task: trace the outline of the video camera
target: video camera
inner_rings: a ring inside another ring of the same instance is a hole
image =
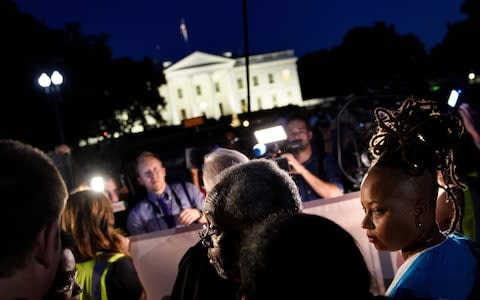
[[[287,141],[287,135],[282,125],[272,127],[255,131],[254,134],[258,143],[253,148],[253,156],[256,158],[266,158],[274,160],[280,167],[286,171],[289,171],[289,167],[287,159],[281,156],[282,153],[295,153],[304,147],[302,141]]]

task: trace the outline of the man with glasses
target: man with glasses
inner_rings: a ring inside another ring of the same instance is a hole
[[[137,158],[137,165],[136,169],[138,182],[145,187],[147,193],[146,197],[131,210],[127,219],[127,229],[130,235],[133,235],[189,225],[195,222],[203,222],[204,219],[202,210],[203,208],[204,195],[196,186],[188,182],[176,184],[167,184],[165,179],[166,175],[166,170],[159,159],[152,152],[143,152]]]
[[[216,269],[218,275],[228,280],[239,282],[239,267],[238,263],[240,246],[243,239],[253,226],[272,216],[280,214],[296,214],[301,212],[302,205],[298,191],[290,176],[277,165],[274,161],[265,159],[256,159],[230,168],[223,172],[220,180],[207,195],[204,210],[208,224],[204,228],[201,237],[203,245],[208,248],[208,255],[210,262]]]

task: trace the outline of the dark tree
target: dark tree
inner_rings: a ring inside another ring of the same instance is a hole
[[[352,94],[366,94],[374,92],[396,93],[401,92],[424,92],[426,54],[423,44],[413,35],[400,36],[393,27],[381,22],[371,28],[361,27],[353,29],[346,34],[341,45],[330,50],[323,50],[303,57],[299,59],[298,65],[304,98]]]
[[[3,69],[2,109],[0,111],[0,137],[19,139],[45,149],[50,149],[60,142],[55,115],[55,104],[57,104],[64,128],[65,137],[68,144],[75,146],[80,139],[99,135],[105,130],[115,130],[114,110],[136,106],[143,109],[155,109],[162,102],[157,90],[158,85],[164,81],[162,72],[147,58],[139,62],[128,59],[112,60],[111,50],[108,44],[109,35],[105,34],[86,35],[82,33],[80,24],[70,24],[59,30],[52,30],[31,16],[20,12],[14,2],[7,0],[0,0],[0,35],[2,42],[0,61]],[[47,94],[37,83],[38,76],[44,72],[51,74],[54,69],[58,70],[65,76],[60,92]]]

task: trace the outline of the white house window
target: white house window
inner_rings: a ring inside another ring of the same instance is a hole
[[[291,74],[289,69],[285,69],[283,70],[282,71],[282,77],[285,82],[291,81],[290,80],[291,78]]]
[[[258,86],[259,85],[258,76],[253,76],[253,82],[254,86]]]
[[[261,97],[257,97],[257,105],[259,110],[263,109],[262,108],[262,101]]]
[[[272,103],[274,107],[277,107],[277,97],[274,93],[272,96]]]
[[[237,85],[239,89],[243,89],[243,80],[240,78],[238,78],[237,81]]]
[[[203,95],[202,94],[201,86],[200,85],[196,85],[195,89],[196,87],[196,94],[199,96]]]
[[[178,99],[182,99],[183,97],[183,92],[181,88],[178,88],[177,91],[177,95]]]
[[[217,93],[220,92],[220,84],[217,82],[214,83],[215,89],[215,90]]]
[[[268,80],[270,84],[273,84],[274,82],[274,78],[272,73],[269,73],[268,76]]]
[[[243,97],[241,100],[241,111],[245,113],[246,112],[248,112],[248,109],[246,101]]]

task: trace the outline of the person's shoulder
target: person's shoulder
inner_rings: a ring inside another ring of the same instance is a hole
[[[451,247],[455,247],[461,249],[467,249],[471,251],[479,260],[480,258],[480,243],[477,241],[472,240],[466,236],[460,233],[456,232],[452,233],[452,234],[448,235],[447,239],[451,245]]]
[[[461,269],[461,266],[471,265],[472,262],[480,260],[480,249],[476,243],[460,234],[455,233],[447,236],[444,241],[426,250],[420,255],[415,264],[417,266],[427,266],[431,271],[435,266],[440,269],[449,268],[449,267]],[[454,261],[444,259],[447,257],[457,257],[458,259]]]
[[[136,213],[138,213],[142,211],[150,205],[148,202],[149,201],[145,198],[143,198],[131,208],[129,214]]]
[[[178,193],[179,191],[184,192],[185,190],[190,191],[195,190],[199,190],[197,186],[196,187],[193,183],[186,181],[182,182],[177,182],[169,184],[168,184],[171,189]]]
[[[129,270],[134,269],[134,266],[132,261],[131,258],[126,255],[124,255],[117,258],[112,264],[111,268],[112,270],[121,271]]]
[[[181,182],[176,182],[169,184],[171,187],[179,188],[183,188],[183,186],[188,187],[188,188],[191,187],[195,187],[196,189],[196,186],[192,183],[188,181],[183,181]]]
[[[189,248],[184,254],[181,259],[179,265],[188,265],[194,263],[192,262],[197,262],[203,260],[201,259],[206,259],[207,263],[208,262],[207,249],[201,245],[201,240],[194,245]]]

